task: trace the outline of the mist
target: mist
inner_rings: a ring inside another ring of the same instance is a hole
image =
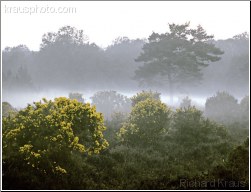
[[[81,36],[82,39],[74,39],[74,34],[82,33],[82,30],[66,25],[53,34],[59,39],[50,40],[51,33],[47,33],[43,36],[40,51],[34,51],[30,50],[24,45],[19,45],[15,47],[7,47],[2,51],[3,59],[2,67],[3,91],[3,101],[9,102],[14,106],[18,108],[23,107],[27,104],[43,97],[50,98],[61,96],[68,96],[70,92],[78,92],[82,93],[85,99],[91,102],[90,97],[96,92],[104,90],[114,90],[130,97],[134,94],[143,90],[153,90],[161,93],[161,99],[166,103],[177,106],[182,97],[188,96],[202,107],[207,98],[213,95],[218,91],[225,91],[240,99],[249,94],[248,49],[248,43],[249,39],[248,34],[243,33],[230,39],[214,41],[215,46],[221,49],[224,53],[219,61],[209,63],[208,67],[202,69],[202,76],[201,80],[193,80],[191,83],[185,82],[178,83],[173,93],[173,101],[170,101],[170,91],[165,78],[156,76],[151,77],[151,81],[142,81],[135,79],[135,72],[143,66],[143,62],[136,62],[135,59],[141,54],[143,46],[148,41],[145,39],[130,39],[126,37],[119,37],[114,40],[112,44],[105,49],[103,49],[94,44],[89,43],[86,36]],[[68,33],[71,29],[69,36],[65,39],[60,40],[60,33]]]
[[[164,33],[152,32],[147,39],[138,38],[132,39],[121,35],[105,48],[100,47],[89,39],[82,29],[66,25],[53,32],[43,32],[39,51],[30,50],[25,44],[2,49],[2,76],[3,160],[3,185],[5,189],[163,189],[192,189],[194,188],[180,183],[185,179],[189,181],[226,181],[230,180],[244,182],[234,189],[247,189],[249,185],[248,176],[249,136],[249,34],[245,32],[226,39],[216,40],[200,25],[192,29],[189,22],[182,24],[168,24],[169,30]],[[198,186],[194,189],[210,189],[215,187],[208,186]],[[227,184],[223,189],[233,189]]]

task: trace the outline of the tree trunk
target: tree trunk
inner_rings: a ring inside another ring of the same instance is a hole
[[[171,74],[166,75],[168,76],[169,91],[170,101],[170,105],[173,105],[173,82],[171,76]]]

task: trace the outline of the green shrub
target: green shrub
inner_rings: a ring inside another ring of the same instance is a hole
[[[82,95],[83,94],[77,93],[69,93],[69,98],[72,99],[76,99],[78,102],[85,103],[84,99]]]
[[[142,92],[138,93],[131,98],[132,102],[132,105],[133,107],[138,103],[147,99],[153,99],[161,101],[160,100],[160,93],[151,91],[145,91],[143,90]]]
[[[187,96],[184,98],[183,98],[182,102],[180,104],[180,108],[186,108],[191,107],[191,99]]]
[[[14,116],[16,113],[18,111],[7,102],[2,102],[2,117],[8,117],[10,114],[10,116]]]
[[[34,178],[34,181],[30,180],[32,187],[32,182],[37,183],[45,176],[51,183],[56,177],[55,183],[55,187],[57,179],[63,182],[65,178],[72,174],[72,169],[77,170],[75,167],[87,155],[97,154],[108,146],[107,142],[103,137],[102,132],[106,129],[103,122],[103,116],[99,113],[97,113],[95,107],[91,107],[90,104],[83,104],[75,100],[60,97],[51,102],[43,98],[43,102],[34,102],[34,106],[29,104],[25,109],[19,111],[14,118],[3,118],[3,129],[5,130],[3,134],[3,161],[5,162],[4,169],[5,178],[15,178],[19,180],[24,180],[24,174],[29,178],[25,181],[29,183],[29,179]],[[41,185],[46,186],[43,182]]]
[[[248,129],[249,119],[249,96],[245,96],[240,102],[239,106],[240,110],[239,108],[240,114],[240,121],[246,124]]]
[[[148,98],[148,99],[142,101],[136,104],[133,108],[127,120],[124,124],[120,130],[119,134],[122,139],[132,144],[135,144],[143,142],[149,143],[153,143],[157,141],[158,137],[161,137],[161,134],[166,133],[169,126],[171,113],[171,109],[169,108],[158,100]]]
[[[196,171],[205,171],[210,168],[210,166],[216,164],[224,158],[227,152],[228,146],[228,141],[229,137],[225,127],[224,127],[204,118],[201,111],[196,109],[195,107],[191,107],[183,109],[177,109],[173,117],[173,124],[172,129],[170,132],[174,145],[177,148],[174,150],[172,155],[174,155],[177,161],[181,162],[186,165],[190,165],[189,169]]]
[[[225,181],[229,183],[227,187],[232,190],[237,189],[248,189],[249,185],[249,139],[247,138],[242,144],[235,147],[231,150],[226,161],[225,161],[217,166],[214,167],[210,173],[210,179]],[[235,185],[232,184],[232,187],[230,182],[234,183]]]
[[[92,101],[92,105],[95,105],[98,111],[104,114],[105,119],[108,120],[106,119],[110,120],[111,119],[111,115],[115,112],[122,112],[126,113],[130,112],[131,108],[131,103],[130,99],[123,95],[118,93],[115,91],[100,91],[96,93],[91,97]]]
[[[237,100],[233,96],[226,92],[217,92],[217,94],[215,96],[211,97],[206,100],[205,109],[205,116],[217,122],[226,124],[230,124],[234,122],[238,121],[239,115],[239,108]]]

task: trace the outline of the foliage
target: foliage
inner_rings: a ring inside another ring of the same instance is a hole
[[[103,122],[103,115],[97,112],[95,106],[78,102],[77,99],[57,98],[53,101],[45,100],[28,105],[25,109],[19,111],[13,116],[3,117],[3,189],[19,189],[58,190],[62,189],[87,190],[127,190],[138,189],[142,190],[161,189],[209,189],[228,188],[217,184],[233,181],[237,182],[241,181],[240,189],[247,189],[249,185],[248,180],[248,140],[242,145],[238,146],[233,149],[233,145],[237,145],[248,136],[248,130],[240,123],[231,124],[226,128],[204,117],[202,112],[194,107],[179,108],[174,112],[158,99],[152,97],[136,102],[130,114],[119,112],[113,113],[110,119]],[[180,184],[181,180],[188,182],[201,181],[216,182],[216,186],[184,186]],[[247,96],[242,101],[243,111],[247,110]],[[110,142],[109,148],[106,139]]]
[[[64,45],[69,44],[83,45],[88,39],[88,37],[87,36],[83,34],[83,30],[79,30],[74,27],[68,26],[64,26],[59,29],[58,32],[54,33],[50,32],[43,35],[42,40],[41,49],[43,49],[47,47],[48,46],[52,46],[56,44],[60,44]]]
[[[145,50],[142,50],[143,45],[150,42],[142,39],[133,40],[125,37],[117,38],[111,45],[104,49],[88,42],[88,37],[85,35],[83,30],[68,26],[64,26],[53,32],[47,32],[41,39],[42,43],[39,51],[34,51],[30,50],[24,45],[20,45],[13,47],[6,47],[2,52],[3,59],[2,66],[3,94],[9,95],[10,91],[16,91],[17,89],[21,92],[43,90],[48,90],[48,88],[61,88],[68,91],[75,90],[90,90],[110,89],[122,91],[126,89],[132,91],[138,90],[137,81],[133,78],[136,70],[142,74],[141,85],[153,89],[157,87],[169,91],[166,87],[168,79],[165,74],[166,70],[158,69],[157,64],[140,72],[141,67],[145,68],[143,62],[136,62],[135,59]],[[193,92],[211,93],[220,90],[226,90],[243,94],[247,94],[249,90],[248,77],[249,79],[249,35],[244,33],[232,38],[214,41],[210,40],[206,42],[214,45],[225,52],[221,57],[221,61],[211,62],[208,67],[202,67],[203,79],[199,86],[190,85],[190,81],[200,82],[190,74],[175,78],[174,76],[173,91],[179,91],[182,89],[189,90],[189,94]],[[168,47],[176,44],[168,41],[167,50],[172,50]],[[188,66],[184,66],[190,70],[184,70],[184,73],[194,70]],[[177,53],[171,55],[170,59],[174,56],[183,53]],[[180,68],[173,65],[174,71]],[[166,53],[160,50],[154,53]],[[179,58],[180,62],[184,57],[183,56]],[[182,47],[182,41],[179,46]],[[197,49],[201,51],[205,49]],[[202,78],[202,75],[197,76]]]
[[[3,161],[5,162],[6,166],[4,170],[5,178],[12,178],[18,169],[22,170],[24,174],[29,175],[30,172],[41,177],[52,176],[48,179],[62,179],[72,174],[72,169],[78,165],[77,161],[83,161],[84,156],[93,154],[97,154],[108,146],[107,142],[103,137],[102,132],[106,129],[103,123],[103,118],[101,114],[96,112],[95,107],[91,107],[90,104],[82,104],[75,100],[72,100],[62,97],[54,99],[54,101],[43,99],[43,102],[36,102],[32,105],[29,104],[25,109],[21,110],[12,118],[3,118],[3,130],[5,130],[3,134]],[[10,170],[14,163],[16,169]],[[37,179],[42,179],[34,177]]]
[[[162,135],[160,134],[166,133],[169,126],[171,113],[171,109],[169,108],[158,100],[148,98],[148,99],[138,102],[133,108],[127,120],[124,124],[120,130],[119,134],[122,139],[130,144],[145,143],[152,143],[156,142],[156,139]]]
[[[34,90],[35,86],[30,73],[31,69],[30,65],[32,62],[33,53],[24,45],[18,45],[20,46],[12,47],[7,47],[3,50],[2,55],[3,53],[3,89],[13,90],[17,91],[26,90],[24,91],[30,90]]]
[[[2,102],[2,117],[14,116],[16,113],[18,111],[7,102]]]
[[[247,122],[246,123],[248,126],[249,116],[249,105],[250,107],[249,102],[249,96],[245,96],[240,102],[239,109],[240,107],[239,111],[240,109],[239,113],[240,111],[240,117],[241,121]]]
[[[226,154],[229,146],[228,144],[229,136],[226,129],[224,127],[204,118],[201,111],[196,109],[195,107],[189,107],[187,108],[177,109],[173,117],[173,124],[172,129],[170,132],[170,136],[173,141],[174,145],[178,149],[172,153],[175,156],[176,160],[187,165],[190,164],[190,168],[195,170],[193,172],[200,171],[204,171],[209,170],[211,166],[216,164],[222,161],[222,159]]]
[[[233,35],[233,39],[240,40],[248,40],[249,38],[249,34],[247,32],[243,32],[243,33],[235,35],[234,37]]]
[[[91,97],[92,103],[93,106],[94,104],[97,108],[97,111],[102,112],[104,115],[106,119],[110,119],[112,114],[115,112],[129,112],[131,107],[130,108],[131,104],[130,99],[123,95],[118,93],[115,91],[100,91],[96,93]]]
[[[228,157],[224,163],[217,166],[213,169],[211,173],[211,177],[215,179],[219,179],[232,182],[235,182],[236,185],[231,187],[230,185],[229,187],[230,189],[237,188],[244,189],[248,189],[249,183],[249,171],[248,167],[249,163],[249,139],[247,138],[242,144],[237,146],[233,149],[229,153]]]
[[[191,100],[187,95],[184,99],[183,97],[181,104],[180,102],[180,108],[187,108],[191,107]]]
[[[144,89],[142,92],[138,93],[131,98],[133,108],[137,103],[138,103],[145,100],[149,98],[149,99],[153,99],[161,101],[160,100],[160,93],[151,91],[152,90],[148,91],[144,91]]]
[[[81,95],[83,94],[77,93],[69,93],[69,98],[72,99],[76,99],[78,102],[85,103],[84,100],[83,96]]]
[[[223,55],[222,54],[221,60],[211,64],[204,70],[204,79],[202,84],[198,87],[194,87],[194,91],[206,88],[203,92],[206,94],[217,91],[222,90],[226,90],[229,92],[242,95],[249,93],[249,37],[246,33],[227,39],[214,41],[215,46],[225,51]]]
[[[109,144],[109,146],[114,146],[114,144],[118,143],[117,133],[122,126],[122,125],[126,120],[128,118],[128,114],[126,113],[119,112],[115,112],[111,114],[111,119],[107,119],[105,122],[105,126],[108,128],[104,131],[104,136],[107,140]]]
[[[150,85],[156,78],[158,79],[157,84],[162,83],[164,87],[167,81],[169,85],[168,89],[169,89],[171,95],[173,94],[174,84],[181,84],[196,83],[202,79],[202,69],[207,66],[208,66],[209,62],[214,62],[218,61],[223,53],[220,49],[216,48],[214,44],[208,42],[213,39],[213,36],[207,34],[205,30],[200,25],[195,29],[189,29],[189,22],[181,25],[169,24],[170,33],[168,32],[163,34],[153,33],[149,36],[148,41],[144,46],[140,55],[136,60],[138,62],[144,62],[144,66],[140,66],[136,72],[135,78],[139,80],[139,82],[145,82]]]
[[[217,94],[207,99],[205,105],[205,116],[217,122],[224,123],[232,123],[238,120],[238,112],[239,114],[237,99],[236,100],[233,96],[226,92],[217,92]]]
[[[244,97],[238,104],[236,99],[227,92],[220,92],[208,99],[205,114],[210,120],[205,118],[202,112],[193,107],[189,98],[185,98],[175,113],[160,101],[160,92],[142,91],[130,99],[114,91],[103,91],[95,94],[92,98],[92,106],[85,103],[81,93],[70,93],[68,98],[58,98],[53,101],[36,102],[19,111],[6,102],[2,102],[2,150],[2,173],[3,189],[62,190],[68,189],[85,190],[123,190],[138,189],[142,190],[163,189],[183,189],[180,184],[181,179],[188,181],[215,181],[224,189],[228,188],[220,184],[230,181],[242,182],[240,189],[249,188],[249,148],[248,144],[249,126],[249,96]],[[137,91],[138,87],[136,81],[148,88],[173,92],[177,91],[189,94],[206,94],[223,89],[239,95],[248,94],[249,88],[249,35],[244,33],[229,39],[215,41],[201,26],[191,30],[189,22],[181,25],[169,24],[169,32],[161,34],[152,33],[147,40],[138,39],[134,40],[124,37],[119,37],[105,49],[89,43],[84,31],[70,26],[61,27],[58,31],[43,34],[40,50],[36,51],[29,50],[25,45],[5,48],[2,52],[2,62],[3,98],[11,100],[11,91],[17,98],[31,90],[67,90],[93,90],[108,89]],[[217,186],[206,185],[205,189],[217,189]],[[99,112],[104,113],[106,121]]]

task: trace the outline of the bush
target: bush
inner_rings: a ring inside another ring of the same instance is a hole
[[[249,96],[245,96],[241,101],[239,106],[240,108],[240,121],[246,123],[247,127],[248,126],[249,118]]]
[[[12,105],[7,102],[2,102],[2,117],[6,117],[15,115],[17,111],[14,107],[10,106]]]
[[[191,107],[191,99],[187,96],[184,98],[183,99],[180,105],[180,108],[186,108]]]
[[[205,116],[217,122],[226,124],[230,124],[234,122],[238,121],[239,113],[239,108],[237,100],[233,96],[226,92],[217,92],[217,94],[215,96],[211,97],[206,100],[205,109]]]
[[[122,125],[126,120],[129,114],[120,112],[115,112],[111,115],[111,119],[105,121],[105,126],[106,124],[107,129],[108,130],[104,131],[104,135],[108,142],[111,147],[118,141],[117,134],[117,133],[122,126]]]
[[[132,105],[133,107],[138,103],[147,99],[154,99],[160,101],[160,93],[156,92],[149,91],[145,91],[143,90],[142,92],[138,93],[131,98],[132,102]]]
[[[248,189],[249,185],[249,139],[247,138],[242,144],[237,146],[231,150],[226,161],[213,168],[210,174],[210,177],[215,180],[227,181],[228,182],[228,186],[224,188],[228,187],[230,189]],[[234,181],[235,185],[231,185],[231,181],[233,183]]]
[[[3,156],[5,181],[14,178],[24,183],[26,182],[30,184],[24,187],[36,186],[39,182],[44,187],[47,185],[43,179],[45,177],[48,182],[55,182],[55,187],[57,180],[64,182],[64,178],[73,174],[70,170],[77,170],[76,168],[86,155],[97,154],[108,146],[107,142],[103,137],[102,132],[106,129],[103,122],[103,116],[95,111],[95,107],[91,107],[90,104],[83,104],[75,100],[71,100],[63,97],[59,97],[52,101],[43,100],[43,102],[34,102],[34,106],[29,104],[25,109],[19,111],[14,118],[3,118],[3,129],[5,130],[3,134]],[[16,187],[13,184],[12,188]]]
[[[164,104],[157,100],[151,99],[147,99],[142,101],[138,103],[133,107],[132,111],[129,116],[129,117],[120,130],[119,135],[127,142],[132,144],[145,143],[152,143],[156,142],[157,138],[161,136],[161,134],[166,132],[169,126],[171,113],[171,109]]]
[[[69,93],[69,98],[72,99],[76,99],[78,102],[85,103],[84,100],[83,96],[81,95],[83,94],[77,93]]]
[[[106,119],[111,119],[111,115],[115,112],[123,112],[127,113],[130,112],[131,104],[130,99],[123,95],[118,93],[115,91],[101,91],[96,93],[91,97],[92,101],[92,105],[96,105],[98,111],[103,113]]]
[[[190,107],[183,109],[177,109],[173,117],[173,124],[172,129],[170,132],[170,136],[173,141],[175,149],[172,154],[177,159],[175,160],[181,163],[181,164],[190,165],[190,170],[194,169],[194,172],[199,171],[205,171],[210,168],[210,166],[218,163],[226,155],[228,147],[228,141],[229,137],[227,132],[224,127],[204,118],[201,111],[198,110],[194,107]]]

